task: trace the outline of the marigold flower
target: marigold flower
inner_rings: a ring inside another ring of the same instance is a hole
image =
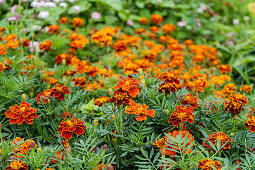
[[[89,74],[90,77],[95,77],[97,74],[99,70],[100,69],[96,66],[92,66],[88,67],[88,70],[84,71]]]
[[[168,94],[170,94],[170,92],[176,92],[180,89],[180,85],[173,82],[174,83],[166,82],[162,84],[161,84],[158,90],[159,90],[160,93],[164,93],[163,92],[167,95]]]
[[[248,101],[248,99],[243,95],[239,93],[235,93],[237,94],[232,95],[230,98],[235,101],[239,102],[245,105],[247,105]]]
[[[60,54],[56,57],[55,62],[55,63],[59,65],[60,64],[62,64],[62,61],[65,60],[67,65],[70,65],[71,63],[71,56],[68,55],[68,54],[62,53],[64,54]]]
[[[33,119],[36,118],[37,118],[38,120],[39,116],[35,114],[38,111],[34,108],[29,107],[31,106],[30,104],[23,101],[22,101],[20,106],[16,105],[9,107],[9,110],[5,110],[7,111],[3,114],[5,114],[6,118],[9,118],[11,124],[15,124],[17,123],[18,125],[23,124],[24,120],[27,124],[31,124],[33,123]]]
[[[104,97],[100,97],[96,99],[94,99],[94,105],[102,106],[104,104],[110,101],[111,98],[110,97],[102,96]]]
[[[164,33],[168,33],[167,34],[172,32],[176,30],[176,29],[175,25],[171,24],[166,24],[162,26],[162,29]]]
[[[60,26],[58,25],[53,25],[49,26],[49,28],[48,33],[53,34],[57,34],[60,29]]]
[[[43,77],[42,80],[43,81],[52,85],[58,84],[57,83],[58,81],[59,80],[52,77]]]
[[[139,23],[143,24],[144,25],[149,23],[149,20],[147,18],[143,17],[141,19],[140,17]]]
[[[156,141],[154,141],[153,145],[160,148],[160,150],[164,149],[166,155],[172,156],[176,155],[176,152],[171,150],[181,151],[183,153],[190,153],[192,152],[192,148],[185,150],[184,150],[178,146],[177,145],[172,147],[167,145],[167,144],[172,145],[171,140],[169,137],[165,136],[164,138],[160,138]],[[193,143],[194,141],[194,137],[187,131],[172,131],[174,132],[169,132],[168,135],[173,136],[171,137],[177,138],[177,136],[181,134],[182,138],[183,140],[187,134],[188,136],[187,142],[188,141],[189,141],[186,145],[185,147],[187,147]]]
[[[73,113],[67,112],[66,111],[64,112],[59,116],[64,119],[71,118],[72,114]]]
[[[68,94],[70,94],[69,87],[67,86],[60,85],[56,86],[52,88],[51,87],[50,97],[54,97],[53,96],[57,99],[59,100],[63,100],[65,99],[65,95]]]
[[[159,24],[163,22],[163,19],[160,15],[156,14],[152,14],[150,17],[152,23]]]
[[[7,68],[3,62],[1,63],[0,64],[0,73],[6,69]]]
[[[184,98],[181,102],[181,103],[183,106],[188,105],[190,105],[192,108],[197,109],[198,105],[198,100],[196,96],[192,97],[190,93],[188,95],[184,97]]]
[[[214,170],[215,167],[217,169],[215,170],[220,170],[222,167],[220,162],[218,161],[214,161],[211,159],[207,159],[200,161],[198,164],[197,168],[201,168],[203,170]]]
[[[78,72],[71,70],[67,70],[69,71],[65,71],[63,74],[63,76],[73,76]]]
[[[134,33],[139,35],[145,33],[147,31],[143,28],[138,28],[134,31],[136,32]]]
[[[158,90],[159,90],[160,93],[163,93],[164,90],[165,94],[170,94],[170,92],[175,92],[179,90],[180,88],[180,81],[176,73],[174,72],[164,72],[157,76],[159,79],[164,81],[165,82],[161,84]]]
[[[247,92],[252,91],[252,86],[247,85],[243,85],[240,89],[240,91],[245,91],[245,93],[249,93]]]
[[[28,140],[25,140],[22,142],[21,143],[22,139],[23,138],[17,137],[12,141],[11,141],[14,145],[15,158],[16,157],[21,159],[23,157],[20,155],[26,155],[27,153],[31,148],[31,146],[36,147],[38,147],[36,143],[32,140],[26,139]]]
[[[139,83],[137,79],[133,78],[132,79],[128,78],[124,78],[122,81],[118,82],[118,84],[113,88],[116,90],[120,90],[126,92],[133,98],[134,98],[138,95],[139,95],[140,86],[137,84]]]
[[[63,24],[69,23],[71,21],[66,17],[61,17],[58,22],[58,23]]]
[[[124,102],[126,104],[128,104],[130,99],[131,99],[128,94],[127,92],[120,90],[116,90],[118,91],[115,91],[112,98],[111,97],[110,103],[112,103],[116,102],[118,106],[119,105],[120,105]]]
[[[197,91],[204,92],[204,87],[207,88],[209,86],[207,81],[204,79],[198,79],[194,80],[192,87],[193,92],[194,91]]]
[[[221,65],[216,68],[223,74],[230,73],[231,73],[232,69],[233,68],[229,65]]]
[[[244,110],[243,104],[239,102],[232,100],[227,100],[226,102],[225,100],[224,106],[225,110],[230,113],[236,115],[238,115],[240,112]]]
[[[30,40],[26,38],[22,38],[22,41],[21,42],[23,47],[28,47],[30,43]]]
[[[67,121],[62,121],[59,126],[58,128],[58,132],[59,132],[61,136],[67,140],[69,140],[72,136],[74,134],[81,135],[85,133],[84,129],[86,129],[86,126],[84,125],[84,121],[80,121],[80,120],[75,118],[74,116],[72,119],[66,122]]]
[[[72,80],[73,83],[74,81],[75,87],[80,86],[81,87],[85,87],[86,85],[86,78],[84,77],[74,77]]]
[[[16,160],[11,161],[10,163],[6,168],[6,170],[28,170],[28,166],[22,161]]]
[[[206,141],[203,142],[203,146],[208,148],[211,149],[213,148],[206,142],[207,141],[209,141],[213,143],[213,145],[217,147],[217,141],[218,139],[221,143],[221,147],[224,146],[223,149],[223,150],[230,149],[231,149],[230,143],[232,143],[232,142],[231,138],[224,133],[222,132],[217,132],[212,135],[209,135],[209,139],[206,139]]]
[[[73,17],[72,24],[75,28],[76,27],[83,26],[84,24],[84,20],[80,18],[76,17],[74,19]]]
[[[170,119],[168,121],[170,124],[172,121],[173,125],[173,126],[177,126],[181,123],[187,121],[190,123],[194,123],[194,120],[195,116],[193,115],[194,109],[193,111],[192,107],[187,107],[177,106],[175,111],[171,114]]]
[[[65,161],[66,159],[67,161],[67,157],[65,156],[65,152],[63,152],[60,150],[56,152],[54,157],[52,157],[51,161],[50,159],[50,164],[55,164],[59,162],[58,160],[60,160],[64,161],[64,157],[65,159],[66,157]]]
[[[15,49],[19,47],[20,46],[19,41],[15,39],[16,40],[10,40],[5,43],[5,46],[7,49],[12,48],[10,49]]]
[[[38,94],[36,98],[37,104],[44,104],[48,103],[49,99],[50,99],[50,95],[51,91],[49,88],[48,90],[44,90],[44,91]]]
[[[39,46],[40,50],[43,51],[45,50],[50,51],[53,44],[52,41],[48,40],[41,42]]]
[[[111,45],[112,43],[112,38],[115,34],[115,30],[113,28],[109,27],[106,27],[96,32],[91,35],[91,41],[97,44],[100,44],[101,48],[102,47],[106,45]]]
[[[17,35],[11,33],[11,34],[6,35],[3,39],[5,41],[15,40],[17,37]]]
[[[130,106],[126,106],[125,113],[131,114],[132,115],[136,115],[135,119],[138,121],[146,120],[148,116],[149,117],[153,117],[154,119],[155,115],[155,111],[153,110],[146,110],[150,107],[145,104],[141,105],[136,103],[132,100],[130,100],[129,105]]]
[[[250,132],[255,132],[255,116],[253,116],[249,115],[245,123],[245,127],[249,129]]]

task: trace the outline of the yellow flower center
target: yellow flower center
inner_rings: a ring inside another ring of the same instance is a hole
[[[25,112],[26,108],[27,107],[21,107],[20,110],[21,112]]]

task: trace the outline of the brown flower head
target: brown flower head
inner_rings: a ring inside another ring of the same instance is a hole
[[[67,86],[59,85],[57,86],[56,86],[50,89],[51,91],[50,95],[48,96],[52,97],[54,96],[55,98],[59,100],[63,100],[65,99],[65,95],[68,94],[70,94],[69,87]]]

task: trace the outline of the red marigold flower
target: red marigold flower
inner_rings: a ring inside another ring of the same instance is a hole
[[[164,81],[165,82],[161,84],[158,90],[159,90],[160,93],[163,93],[164,90],[165,94],[170,94],[170,92],[175,92],[179,90],[180,88],[180,81],[176,73],[174,72],[164,72],[162,73],[161,74],[157,76],[160,80]]]
[[[243,95],[239,93],[237,93],[232,96],[230,98],[235,101],[239,102],[245,105],[247,105],[248,101],[248,99]]]
[[[168,122],[171,123],[172,121],[173,125],[173,126],[177,126],[181,123],[187,121],[191,123],[194,123],[194,118],[195,116],[193,115],[194,109],[193,111],[192,107],[187,107],[177,106],[175,111],[172,113]]]
[[[212,142],[214,146],[217,146],[217,141],[218,139],[221,143],[221,147],[224,146],[223,149],[223,150],[230,149],[231,149],[230,143],[232,143],[232,142],[231,138],[224,133],[222,132],[216,132],[215,134],[211,135],[209,135],[209,139],[205,139],[208,141]],[[212,147],[207,142],[203,142],[203,146],[208,147],[206,148],[212,149]]]
[[[252,91],[252,86],[247,85],[243,85],[240,89],[240,91],[245,91],[245,93],[249,93],[247,92]]]
[[[50,34],[55,33],[53,34],[57,34],[60,29],[60,26],[58,25],[51,25],[50,27],[49,25],[49,30],[48,31]]]
[[[139,23],[143,24],[144,25],[149,23],[149,20],[147,18],[143,17],[141,19],[140,17]]]
[[[159,24],[164,21],[163,20],[163,19],[160,15],[156,14],[152,14],[150,17],[152,23]]]
[[[65,71],[63,74],[63,76],[73,76],[78,72],[71,70],[67,70],[69,71]]]
[[[211,159],[207,159],[200,161],[198,164],[197,168],[201,168],[203,170],[214,170],[215,167],[217,169],[215,170],[220,170],[222,167],[220,162],[218,161],[214,161]]]
[[[66,17],[61,17],[58,22],[58,23],[63,24],[69,23],[70,22],[68,18]]]
[[[32,108],[29,106],[31,106],[30,104],[23,101],[22,101],[20,106],[17,105],[9,107],[9,110],[5,110],[7,111],[3,114],[5,114],[6,118],[9,118],[11,124],[15,124],[17,123],[18,125],[23,124],[24,120],[27,124],[31,124],[33,123],[33,119],[36,118],[37,118],[38,120],[39,116],[35,114],[37,112],[36,108]]]
[[[5,170],[28,170],[28,166],[22,161],[17,160],[13,160],[13,162],[12,160],[8,166],[7,166]]]
[[[76,17],[74,19],[73,17],[72,25],[75,27],[83,26],[84,24],[84,20],[80,18]]]
[[[86,126],[84,125],[84,121],[80,121],[80,120],[75,118],[74,116],[72,119],[66,122],[67,121],[62,121],[59,126],[58,128],[58,132],[59,132],[61,136],[67,140],[68,140],[72,137],[73,133],[78,134],[76,135],[81,135],[85,133],[84,129],[86,129]]]
[[[104,97],[100,97],[96,99],[94,99],[94,105],[102,106],[103,104],[109,102],[111,98],[110,97],[102,96]]]
[[[41,51],[47,50],[47,51],[51,50],[52,45],[53,45],[52,41],[48,40],[46,41],[44,41],[40,43],[39,47]]]
[[[16,157],[21,159],[23,157],[20,155],[26,155],[29,150],[30,150],[32,145],[34,146],[32,147],[38,147],[36,143],[32,140],[26,139],[28,140],[24,140],[21,144],[22,138],[18,137],[17,137],[12,141],[10,141],[14,144],[14,148],[15,156]]]
[[[126,106],[125,113],[131,114],[132,115],[136,115],[135,119],[138,121],[146,120],[147,116],[148,118],[149,116],[154,118],[155,116],[155,111],[153,110],[146,110],[150,107],[145,104],[141,105],[136,103],[132,100],[130,100],[129,105],[130,106]]]
[[[224,109],[228,112],[232,114],[237,115],[243,111],[244,109],[243,104],[240,102],[230,99],[226,100],[228,101],[225,101],[224,105]]]
[[[55,62],[55,63],[59,65],[60,63],[61,65],[64,59],[66,61],[64,62],[68,65],[72,64],[71,63],[71,56],[67,55],[69,54],[62,53],[64,54],[60,54],[56,57]]]
[[[220,67],[219,65],[217,69],[223,74],[227,73],[231,73],[232,69],[233,68],[229,65],[220,65]]]
[[[67,86],[60,85],[56,86],[50,89],[51,90],[50,97],[54,97],[53,96],[57,99],[59,100],[63,100],[65,99],[65,95],[68,94],[70,94],[69,87]]]
[[[181,103],[183,106],[188,105],[190,105],[192,108],[197,109],[198,105],[198,100],[196,96],[192,97],[190,93],[188,95],[184,97],[184,98],[181,102]]]
[[[112,103],[116,102],[118,106],[119,105],[120,105],[124,102],[126,104],[128,104],[130,99],[131,99],[128,95],[128,93],[124,91],[120,90],[116,90],[118,91],[115,91],[113,96],[110,101],[110,103]]]
[[[37,104],[44,104],[48,103],[48,99],[50,99],[50,96],[51,90],[47,89],[49,90],[44,90],[44,91],[38,94],[36,98]]]
[[[121,90],[126,92],[133,98],[135,98],[138,94],[139,96],[139,91],[140,87],[138,86],[138,82],[139,83],[137,79],[133,78],[132,79],[128,78],[124,78],[122,81],[118,82],[118,84],[113,88],[116,90]]]
[[[255,132],[255,116],[253,116],[249,115],[248,118],[245,123],[245,127],[249,129],[249,131],[254,132]]]
[[[86,78],[84,77],[75,77],[72,79],[72,83],[73,81],[75,83],[75,87],[80,86],[81,87],[85,87],[86,85]]]
[[[181,151],[183,153],[190,153],[192,152],[192,148],[185,150],[184,150],[178,146],[173,145],[171,139],[166,135],[164,138],[160,138],[156,141],[154,141],[153,145],[160,148],[161,151],[164,150],[165,154],[171,156],[176,155],[176,152],[172,150]],[[187,134],[188,136],[187,142],[188,141],[189,141],[186,145],[185,147],[187,147],[193,143],[194,141],[194,137],[187,131],[172,131],[174,132],[169,132],[168,135],[173,136],[171,137],[177,138],[177,136],[181,134],[182,138],[183,140]],[[172,145],[174,146],[172,147],[168,145]]]

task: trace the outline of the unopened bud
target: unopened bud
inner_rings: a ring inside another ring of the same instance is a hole
[[[49,84],[48,83],[47,89],[50,89],[51,85]]]
[[[61,143],[64,148],[70,147],[69,146],[69,142],[67,140],[63,140]]]
[[[113,92],[112,88],[109,88],[108,91],[110,95],[113,95],[114,92]]]
[[[94,125],[97,126],[98,124],[98,119],[94,119]]]
[[[12,154],[9,158],[9,160],[14,160],[15,158]]]
[[[116,118],[116,117],[113,113],[111,116],[112,120],[115,120]]]
[[[49,102],[47,103],[51,103],[51,99],[46,100]]]
[[[145,79],[141,79],[141,83],[144,87],[145,85]]]
[[[65,67],[66,63],[66,59],[63,59],[62,61],[62,65],[64,65]]]
[[[31,99],[34,95],[34,89],[31,89],[30,92],[30,97]]]
[[[63,149],[70,154],[71,154],[71,149],[70,145],[67,147]]]
[[[65,84],[67,79],[66,76],[63,76],[63,81]]]
[[[33,40],[35,38],[35,34],[32,34],[31,37]]]
[[[78,116],[77,115],[77,113],[74,113],[74,117]]]
[[[168,109],[166,111],[165,109],[165,114],[169,114],[170,113]]]
[[[2,128],[2,124],[0,122],[0,131]]]
[[[107,145],[105,145],[107,144],[103,145],[103,150],[106,151],[107,149]]]
[[[38,149],[41,153],[42,149],[40,146]]]
[[[22,96],[22,101],[26,101],[27,97],[25,93],[23,93]]]
[[[138,70],[139,75],[140,74],[144,73],[143,72],[143,71],[140,67]]]
[[[163,148],[159,150],[162,157],[166,156],[165,155],[165,152],[166,150],[167,149]]]

